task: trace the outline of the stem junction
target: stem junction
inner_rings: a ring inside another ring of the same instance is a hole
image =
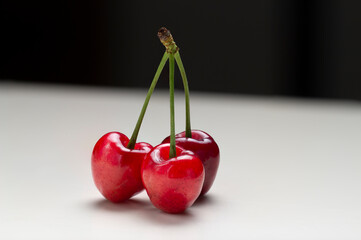
[[[173,54],[181,74],[185,93],[185,97],[186,119],[186,128],[185,130],[187,139],[192,137],[191,127],[190,112],[189,88],[186,74],[181,58],[178,47],[175,43],[174,39],[169,30],[164,27],[161,27],[158,32],[158,36],[163,45],[165,46],[166,50],[169,54]]]

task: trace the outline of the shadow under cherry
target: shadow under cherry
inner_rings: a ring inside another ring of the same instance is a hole
[[[153,223],[164,225],[184,225],[191,224],[197,217],[192,210],[195,208],[202,208],[211,205],[215,203],[215,198],[209,195],[205,195],[196,200],[192,207],[191,207],[184,212],[183,213],[173,214],[166,213],[160,210],[153,206],[150,200],[137,199],[136,197],[120,203],[113,203],[105,199],[101,199],[94,201],[90,203],[90,207],[94,210],[101,211],[106,211],[114,213],[133,212],[137,216],[143,221],[149,221]]]

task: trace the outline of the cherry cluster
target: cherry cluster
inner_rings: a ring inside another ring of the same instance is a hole
[[[210,135],[200,130],[191,130],[190,121],[190,110],[188,82],[178,48],[174,41],[172,36],[166,28],[162,27],[158,32],[158,37],[166,49],[148,92],[136,126],[130,139],[124,134],[117,132],[108,132],[98,140],[94,147],[91,161],[93,178],[96,186],[103,196],[111,202],[118,203],[128,199],[145,189],[153,205],[162,210],[169,213],[179,213],[184,211],[194,203],[197,198],[207,193],[214,182],[217,172],[220,158],[218,145]],[[170,136],[164,139],[161,144],[153,147],[148,143],[142,142],[136,142],[140,127],[143,119],[151,96],[161,73],[169,58],[170,109]],[[186,108],[186,130],[175,135],[174,106],[174,70],[175,60],[181,73],[185,92]]]

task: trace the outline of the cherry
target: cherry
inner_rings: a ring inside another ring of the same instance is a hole
[[[140,142],[142,143],[136,143],[134,149],[129,149],[125,147],[128,144],[129,140],[127,136],[118,132],[110,132],[101,137],[95,145],[92,155],[91,161],[93,178],[96,186],[103,196],[110,201],[117,203],[128,199],[143,190],[143,186],[140,173],[141,165],[145,156],[152,148],[151,144]]]
[[[219,164],[220,158],[219,149],[217,144],[211,136],[205,132],[200,130],[192,130],[192,137],[190,138],[186,137],[186,131],[182,132],[176,135],[175,138],[176,145],[186,150],[190,150],[191,151],[198,156],[198,158],[202,161],[205,171],[205,178],[202,190],[200,195],[203,195],[207,193],[211,187],[215,179],[217,172]],[[169,143],[171,137],[167,137],[162,143]]]
[[[148,153],[142,164],[141,173],[144,186],[153,205],[162,210],[169,213],[179,213],[184,211],[193,204],[200,194],[203,184],[205,174],[203,165],[199,158],[194,153],[185,150],[180,147],[176,146],[176,157],[169,158],[171,144],[160,144]]]

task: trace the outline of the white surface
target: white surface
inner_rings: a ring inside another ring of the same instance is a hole
[[[216,181],[208,196],[197,203],[183,215],[168,215],[154,208],[144,192],[126,203],[115,205],[104,200],[93,184],[90,169],[90,156],[94,143],[105,133],[116,129],[130,136],[145,96],[146,91],[108,89],[52,87],[6,84],[1,84],[0,92],[0,239],[193,239],[343,239],[361,239],[361,102],[302,101],[283,98],[255,98],[226,95],[191,94],[192,126],[209,132],[219,144],[221,151],[221,163]],[[140,133],[139,140],[157,144],[169,133],[168,93],[156,91],[152,98]],[[177,133],[184,129],[184,114],[183,93],[176,92]]]

